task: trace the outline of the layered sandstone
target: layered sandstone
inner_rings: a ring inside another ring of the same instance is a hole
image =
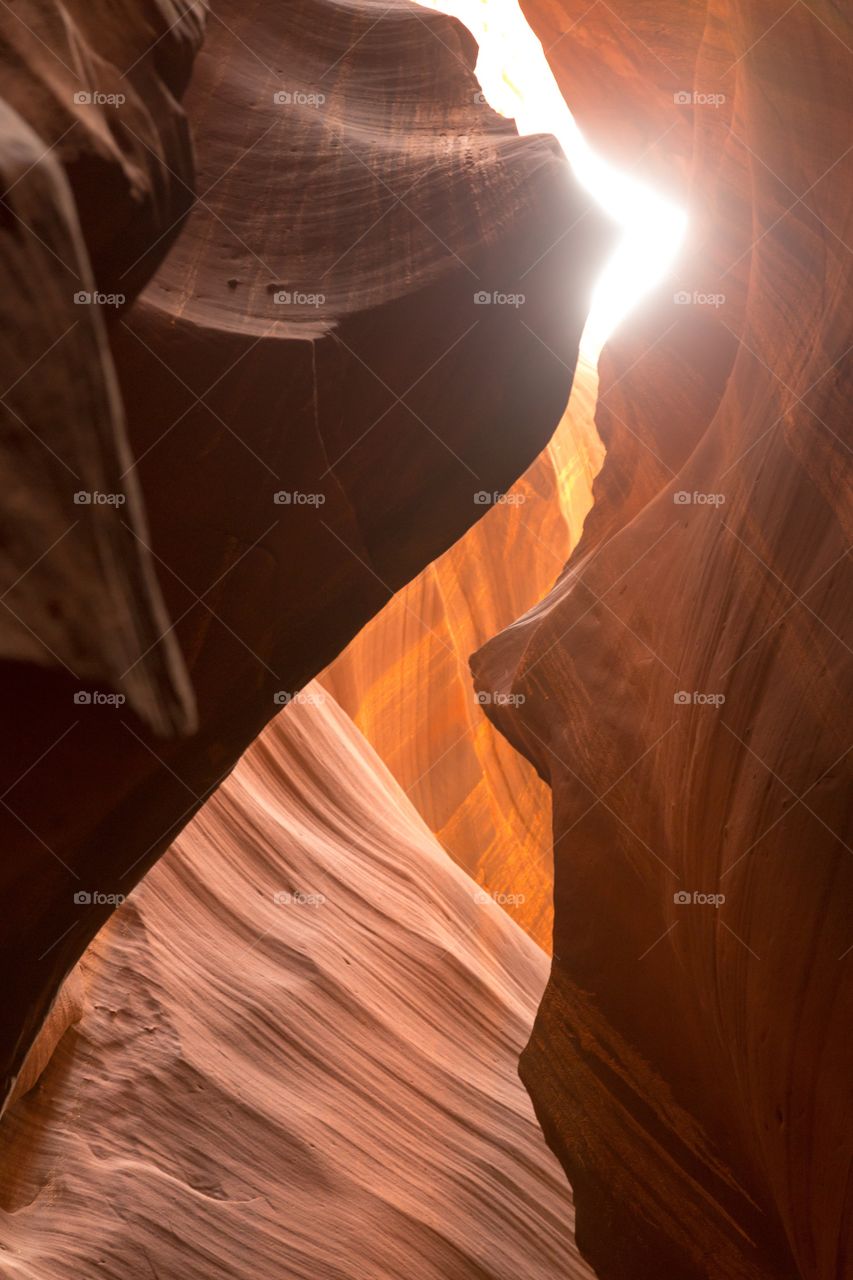
[[[99,311],[89,347],[74,364],[87,411],[74,417],[82,454],[96,458],[81,480],[45,471],[50,516],[27,565],[18,559],[5,602],[10,609],[85,535],[91,515],[102,531],[98,567],[145,625],[128,639],[117,609],[103,611],[86,564],[62,578],[62,606],[50,591],[31,591],[54,629],[30,621],[29,649],[10,648],[4,670],[10,726],[3,758],[4,890],[19,906],[4,935],[3,966],[17,977],[0,1029],[6,1091],[63,978],[111,910],[110,896],[128,892],[212,792],[283,702],[328,663],[381,605],[483,514],[474,493],[506,490],[544,447],[565,406],[591,281],[609,233],[588,206],[551,140],[524,139],[483,105],[472,69],[474,44],[458,24],[410,5],[250,4],[216,0],[183,105],[197,150],[195,188],[164,142],[148,141],[158,176],[192,214],[144,294],[107,328],[130,434],[128,454]],[[67,355],[24,329],[46,348],[16,413],[64,395]],[[59,201],[82,222],[106,185],[71,163]],[[191,9],[152,6],[176,22],[150,33],[170,72]],[[509,306],[477,304],[477,293],[516,292],[523,273],[529,333]],[[47,171],[39,161],[21,172],[16,196],[38,201]],[[114,24],[93,20],[89,34],[123,68]],[[96,284],[113,281],[110,255],[90,231]],[[119,280],[135,280],[137,241],[123,231]],[[154,257],[170,236],[171,204],[145,238]],[[76,524],[78,487],[111,497]],[[148,68],[138,95],[156,120],[161,91]],[[163,741],[152,729],[190,726],[195,701],[197,732]],[[111,404],[93,410],[96,356]],[[57,6],[42,5],[43,43],[51,46]],[[110,540],[133,550],[132,568],[103,553]],[[94,661],[82,661],[78,630],[98,636]],[[123,135],[133,120],[119,116],[91,127]],[[563,237],[546,268],[535,266],[542,245]],[[36,482],[19,505],[22,517],[41,500]],[[12,422],[13,447],[28,435]]]
[[[5,660],[73,671],[81,679],[120,685],[141,716],[163,731],[192,725],[193,703],[180,653],[171,635],[159,641],[169,624],[149,556],[139,541],[148,538],[143,501],[132,473],[125,419],[103,317],[129,305],[163,258],[191,204],[192,150],[185,116],[179,103],[203,34],[202,11],[187,0],[146,0],[120,15],[106,0],[70,0],[63,4],[27,0],[0,10],[0,167],[3,217],[0,232],[2,363],[2,469],[5,500],[0,621],[0,653]],[[121,495],[123,519],[91,499],[92,494]],[[89,504],[73,502],[76,493],[90,496]]]
[[[547,958],[445,855],[397,784],[346,716],[315,683],[262,734],[227,781],[95,939],[75,973],[83,989],[82,1016],[61,1040],[38,1082],[6,1115],[0,1181],[3,1275],[38,1280],[159,1276],[195,1280],[318,1280],[400,1280],[589,1280],[573,1244],[571,1200],[561,1169],[546,1147],[514,1067],[547,975]]]
[[[849,626],[851,492],[846,428],[850,393],[851,301],[845,284],[851,239],[849,143],[845,135],[853,30],[838,8],[736,3],[661,9],[642,3],[561,6],[525,3],[577,117],[595,139],[642,164],[667,165],[666,129],[684,151],[693,231],[676,278],[603,353],[598,423],[608,451],[583,537],[559,583],[537,608],[483,648],[473,660],[477,687],[492,695],[487,712],[551,785],[554,795],[555,901],[554,965],[522,1070],[546,1133],[576,1188],[578,1245],[601,1277],[821,1278],[844,1275],[850,1258],[849,1120],[851,840],[847,830]]]
[[[548,592],[579,536],[591,502],[592,482],[604,455],[593,420],[597,388],[596,370],[582,359],[577,368],[571,401],[550,443],[508,494],[478,494],[489,513],[449,550],[392,599],[321,677],[385,762],[449,854],[546,950],[551,950],[552,869],[549,792],[532,768],[494,729],[472,689],[467,656]]]

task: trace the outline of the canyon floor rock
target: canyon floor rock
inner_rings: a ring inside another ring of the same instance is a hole
[[[4,1275],[40,1280],[158,1275],[192,1280],[285,1280],[415,1277],[419,1280],[592,1280],[574,1248],[570,1194],[561,1169],[545,1145],[515,1066],[547,974],[547,958],[491,899],[479,901],[476,884],[451,862],[368,744],[320,686],[314,683],[262,734],[227,781],[100,933],[75,972],[78,985],[67,1029],[35,1084],[4,1120],[0,1230]]]

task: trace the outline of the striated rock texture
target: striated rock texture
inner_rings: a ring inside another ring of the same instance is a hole
[[[168,215],[189,201],[192,214],[155,278],[126,313],[91,321],[100,357],[108,334],[128,422],[131,457],[115,429],[117,388],[107,409],[95,403],[91,357],[76,372],[93,415],[81,417],[81,449],[98,459],[82,478],[48,479],[52,516],[30,553],[41,575],[84,536],[79,510],[92,511],[106,542],[132,543],[141,573],[156,578],[165,603],[151,634],[152,590],[145,633],[127,637],[94,595],[84,568],[63,579],[62,601],[37,591],[60,638],[30,622],[36,655],[15,649],[2,671],[9,724],[1,761],[4,892],[20,906],[4,933],[1,965],[17,982],[0,1020],[2,1072],[7,1092],[60,983],[112,909],[111,896],[129,891],[216,787],[281,704],[332,659],[390,595],[448,547],[483,511],[473,494],[507,489],[544,447],[565,406],[590,286],[610,234],[587,204],[550,139],[521,139],[478,98],[472,41],[458,24],[407,4],[255,3],[215,0],[184,105],[197,152],[195,195],[163,129],[149,144],[169,193]],[[166,215],[150,232],[142,261],[134,237],[121,230],[117,288],[149,268],[172,234]],[[170,6],[175,23],[158,44],[170,75],[189,35],[190,10]],[[61,405],[67,383],[53,361],[62,344],[38,365],[33,392]],[[81,187],[106,201],[108,184],[68,166],[79,221],[89,219]],[[145,621],[140,588],[114,554],[104,570]],[[476,294],[517,292],[523,275],[526,326],[511,305],[478,305]],[[122,68],[112,23],[92,20],[90,38]],[[37,572],[18,562],[6,599],[13,610]],[[155,71],[143,57],[141,100],[157,116]],[[97,636],[96,661],[82,661],[78,613]],[[152,730],[189,724],[196,703],[197,732],[163,741]],[[121,137],[132,121],[117,109],[108,131]],[[46,181],[38,162],[15,191]],[[146,527],[131,513],[137,486],[144,500]],[[79,488],[100,494],[82,506],[73,500]],[[559,239],[546,265],[532,266]]]
[[[149,557],[140,541],[147,538],[141,495],[132,473],[124,415],[102,316],[130,302],[162,259],[190,204],[193,168],[187,123],[179,104],[202,33],[202,11],[196,3],[149,0],[117,10],[105,0],[23,0],[0,8],[0,357],[0,461],[5,499],[0,557],[0,659],[73,669],[83,679],[124,685],[128,698],[161,731],[193,724],[192,698],[174,637],[158,642],[169,625]],[[120,491],[124,519],[98,503],[74,504],[74,493],[114,495]]]
[[[481,494],[489,513],[454,546],[391,600],[322,676],[324,686],[332,691],[388,766],[449,854],[546,950],[550,950],[553,894],[549,794],[533,769],[492,726],[472,692],[467,655],[546,594],[578,538],[591,501],[592,482],[604,455],[593,421],[597,382],[595,370],[581,360],[578,365],[570,405],[550,443],[508,495]]]
[[[77,971],[84,989],[82,1018],[63,1038],[38,1083],[5,1117],[0,1186],[3,1275],[38,1280],[97,1276],[118,1280],[158,1276],[195,1280],[400,1280],[588,1280],[571,1238],[571,1199],[560,1168],[546,1147],[514,1067],[548,971],[545,956],[493,902],[477,903],[474,883],[447,858],[393,779],[348,719],[315,683],[256,742],[224,785],[92,943]]]
[[[648,179],[661,189],[677,193],[691,173],[694,128],[697,122],[692,105],[674,102],[675,94],[724,92],[733,86],[702,81],[703,64],[721,54],[725,60],[716,69],[717,75],[734,62],[736,54],[726,57],[738,35],[741,19],[729,0],[710,5],[693,0],[677,5],[668,0],[622,0],[617,4],[584,4],[582,0],[517,0],[540,41],[574,117],[594,150],[622,169]],[[496,0],[500,10],[510,0]]]
[[[849,825],[849,632],[851,495],[848,439],[853,311],[847,278],[853,222],[849,198],[853,162],[845,130],[853,56],[853,26],[840,7],[729,3],[664,8],[625,1],[607,6],[559,5],[564,37],[550,54],[574,110],[587,130],[637,154],[667,129],[693,125],[688,173],[693,239],[669,298],[660,298],[604,353],[598,422],[608,452],[584,535],[561,580],[539,607],[484,647],[472,660],[479,690],[525,696],[523,703],[491,702],[487,712],[551,785],[554,795],[555,915],[553,969],[521,1069],[550,1143],[575,1186],[579,1248],[605,1280],[660,1277],[829,1280],[850,1273],[850,1007],[853,882]],[[671,100],[640,71],[650,60],[673,65],[672,91],[690,91],[689,105]],[[558,7],[531,0],[524,7],[548,48]]]
[[[3,101],[38,133],[42,151],[59,164],[72,190],[87,254],[100,290],[133,296],[150,276],[180,229],[182,218],[192,204],[193,157],[186,117],[180,104],[204,33],[206,8],[195,0],[140,0],[132,5],[117,5],[109,0],[20,0],[0,12],[0,64]],[[6,188],[2,200],[23,241],[37,238],[38,227],[16,212],[16,200],[26,198],[27,184],[11,198]],[[71,291],[73,270],[56,255],[57,276]],[[35,294],[28,300],[32,311],[50,312],[50,300]],[[3,130],[4,154],[15,156],[15,135]],[[61,245],[52,241],[43,247],[60,250]]]

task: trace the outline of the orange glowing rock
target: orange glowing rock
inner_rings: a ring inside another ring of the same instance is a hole
[[[467,656],[537,602],[551,587],[576,542],[591,503],[591,486],[604,454],[592,418],[597,388],[596,370],[582,361],[578,366],[570,404],[550,444],[507,496],[487,494],[491,511],[456,544],[394,598],[321,677],[373,745],[452,857],[484,886],[543,947],[550,949],[552,906],[549,792],[529,765],[491,726],[473,692]]]

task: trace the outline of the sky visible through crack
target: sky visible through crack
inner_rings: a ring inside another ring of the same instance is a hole
[[[638,302],[666,276],[680,248],[687,228],[686,212],[646,184],[608,163],[589,146],[575,121],[551,71],[541,44],[532,31],[515,0],[418,0],[425,7],[456,17],[468,27],[480,45],[476,71],[485,99],[493,109],[515,121],[520,134],[551,133],[558,139],[580,182],[621,229],[621,237],[596,284],[580,353],[594,364],[607,337]]]

